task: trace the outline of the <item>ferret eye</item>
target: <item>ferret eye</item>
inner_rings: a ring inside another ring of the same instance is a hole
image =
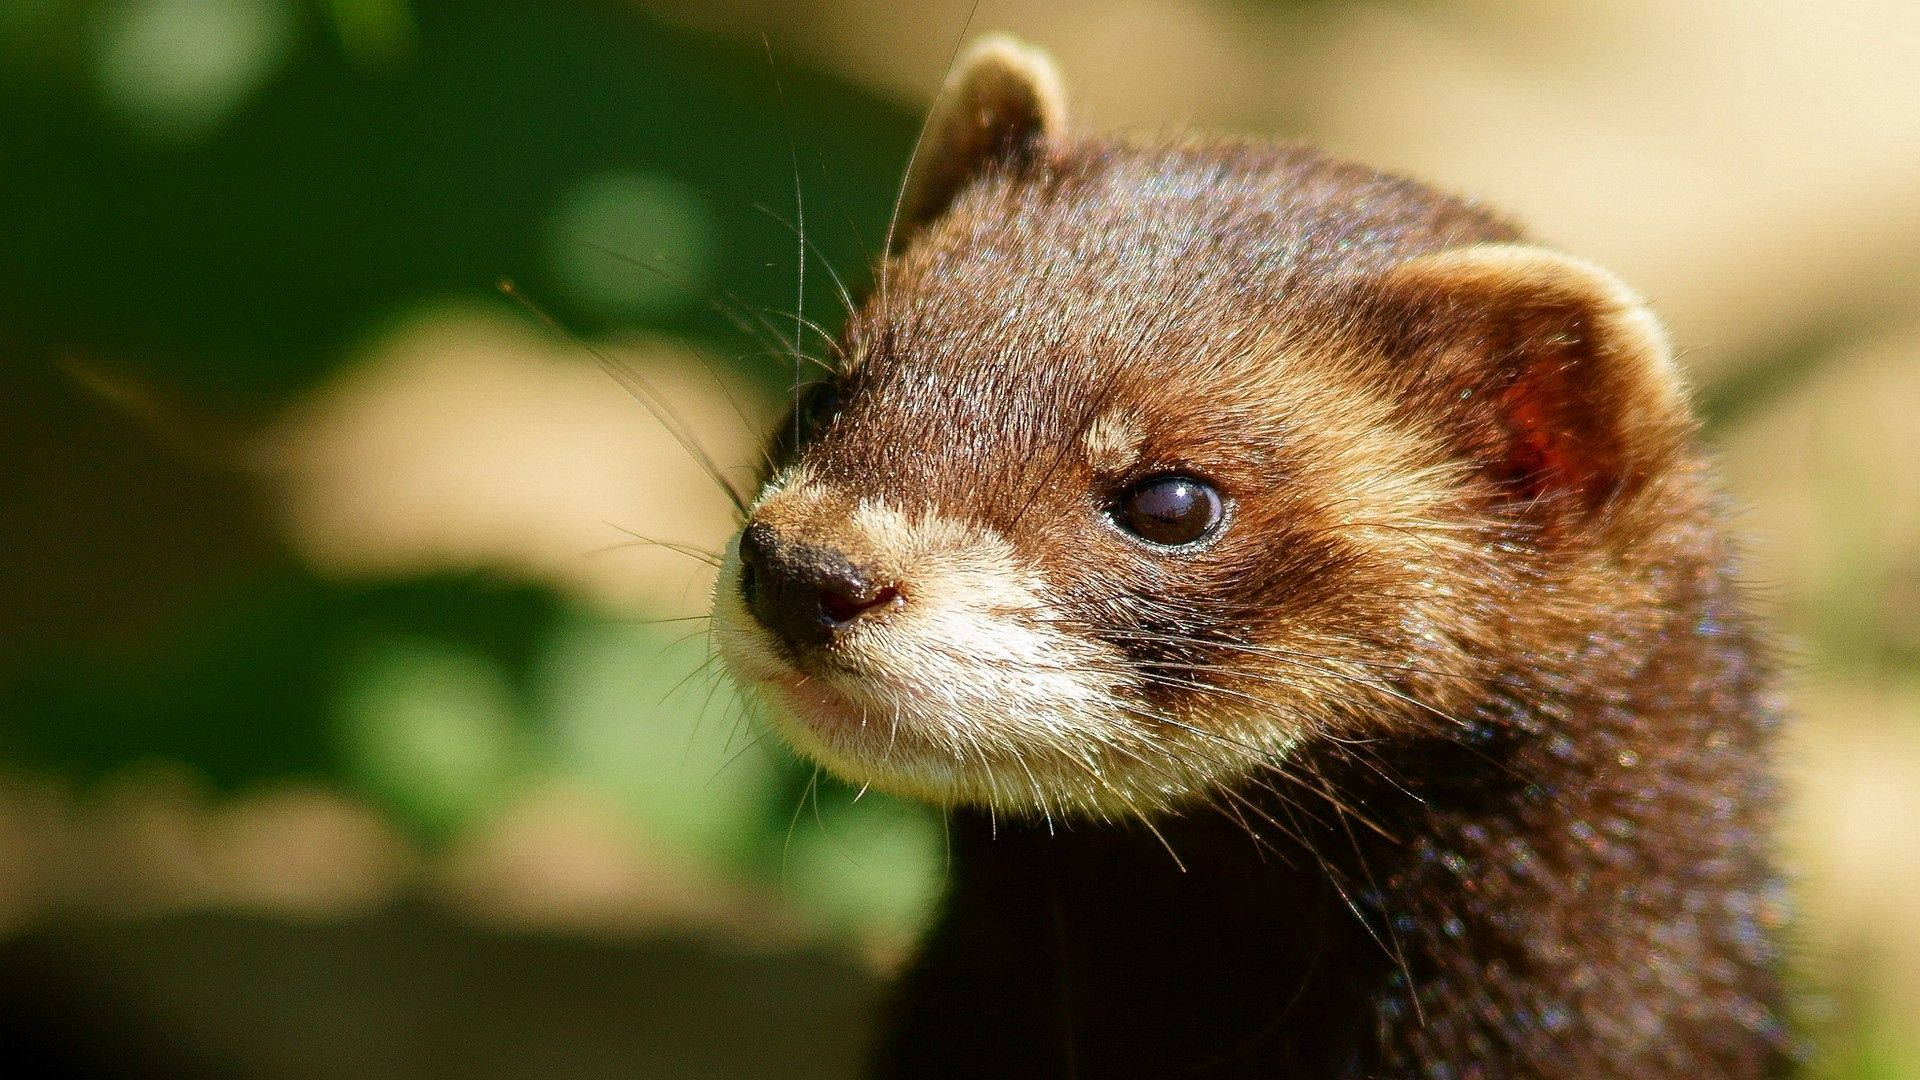
[[[838,387],[830,382],[818,382],[808,386],[802,391],[794,411],[791,428],[794,444],[806,443],[838,417],[841,408],[841,399]]]
[[[1143,479],[1122,493],[1110,511],[1112,518],[1119,527],[1141,539],[1158,546],[1177,547],[1195,543],[1209,536],[1218,529],[1225,516],[1224,500],[1213,487],[1193,477],[1176,474],[1164,474]]]

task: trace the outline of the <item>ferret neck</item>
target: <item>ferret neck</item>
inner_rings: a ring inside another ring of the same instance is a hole
[[[948,1075],[928,1062],[965,1061],[961,1076],[1398,1076],[1481,1063],[1490,1075],[1767,1077],[1784,1061],[1771,935],[1781,904],[1765,846],[1771,802],[1762,753],[1766,720],[1751,644],[1714,587],[1679,607],[1656,641],[1599,643],[1586,662],[1637,672],[1632,686],[1551,696],[1534,680],[1490,697],[1473,720],[1485,729],[1299,763],[1298,777],[1156,826],[998,823],[971,811],[953,817],[955,895],[921,965],[928,977],[909,979],[890,1058],[915,1063],[897,1075]],[[929,1049],[977,1025],[978,1038],[945,1050]]]

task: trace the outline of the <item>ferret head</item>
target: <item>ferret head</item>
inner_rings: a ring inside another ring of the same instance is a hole
[[[1596,596],[1620,607],[1618,580],[1690,435],[1665,342],[1641,303],[1602,270],[1515,242],[1511,227],[1467,203],[1297,147],[1219,141],[1142,145],[1068,137],[1053,70],[1032,50],[997,38],[974,48],[943,92],[906,185],[898,233],[875,291],[844,333],[842,369],[807,392],[776,446],[777,466],[725,560],[714,603],[714,634],[736,679],[767,700],[797,746],[852,781],[944,804],[984,804],[1015,813],[1152,814],[1210,798],[1293,761],[1308,748],[1448,728],[1522,650],[1542,664],[1579,634]]]

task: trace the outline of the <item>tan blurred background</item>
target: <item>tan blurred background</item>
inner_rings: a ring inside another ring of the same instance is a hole
[[[0,324],[9,567],[0,592],[0,912],[35,1053],[68,1054],[61,1032],[112,1029],[165,1070],[133,1072],[98,1054],[62,1075],[466,1075],[398,1037],[347,1051],[362,996],[416,1012],[420,985],[470,1005],[399,1024],[441,1038],[479,1026],[512,1075],[847,1075],[881,975],[909,948],[942,874],[939,824],[913,808],[852,796],[783,754],[717,677],[699,619],[729,509],[659,425],[585,353],[589,345],[653,381],[741,479],[779,397],[795,287],[794,173],[822,256],[808,262],[807,315],[836,320],[827,262],[859,284],[914,126],[963,33],[1010,29],[1055,52],[1083,126],[1148,133],[1194,127],[1305,138],[1505,207],[1544,240],[1612,267],[1651,298],[1681,346],[1746,535],[1755,590],[1777,618],[1796,718],[1782,761],[1792,789],[1786,844],[1801,906],[1797,977],[1821,1077],[1920,1077],[1920,175],[1920,7],[1909,3],[1123,0],[898,4],[858,0],[459,5],[395,0],[32,0],[0,17],[0,106],[16,104],[0,144]],[[490,288],[508,275],[577,336],[562,335]],[[725,1046],[743,1029],[768,1043],[766,1059]],[[816,1011],[767,985],[816,987]],[[623,971],[657,975],[637,997]]]

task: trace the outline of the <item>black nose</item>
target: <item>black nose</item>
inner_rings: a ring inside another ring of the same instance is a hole
[[[738,546],[742,565],[741,588],[748,607],[755,618],[794,647],[812,647],[824,644],[838,631],[870,612],[889,606],[900,598],[894,586],[876,584],[838,552],[827,548],[783,541],[772,528],[758,522],[745,528]]]

